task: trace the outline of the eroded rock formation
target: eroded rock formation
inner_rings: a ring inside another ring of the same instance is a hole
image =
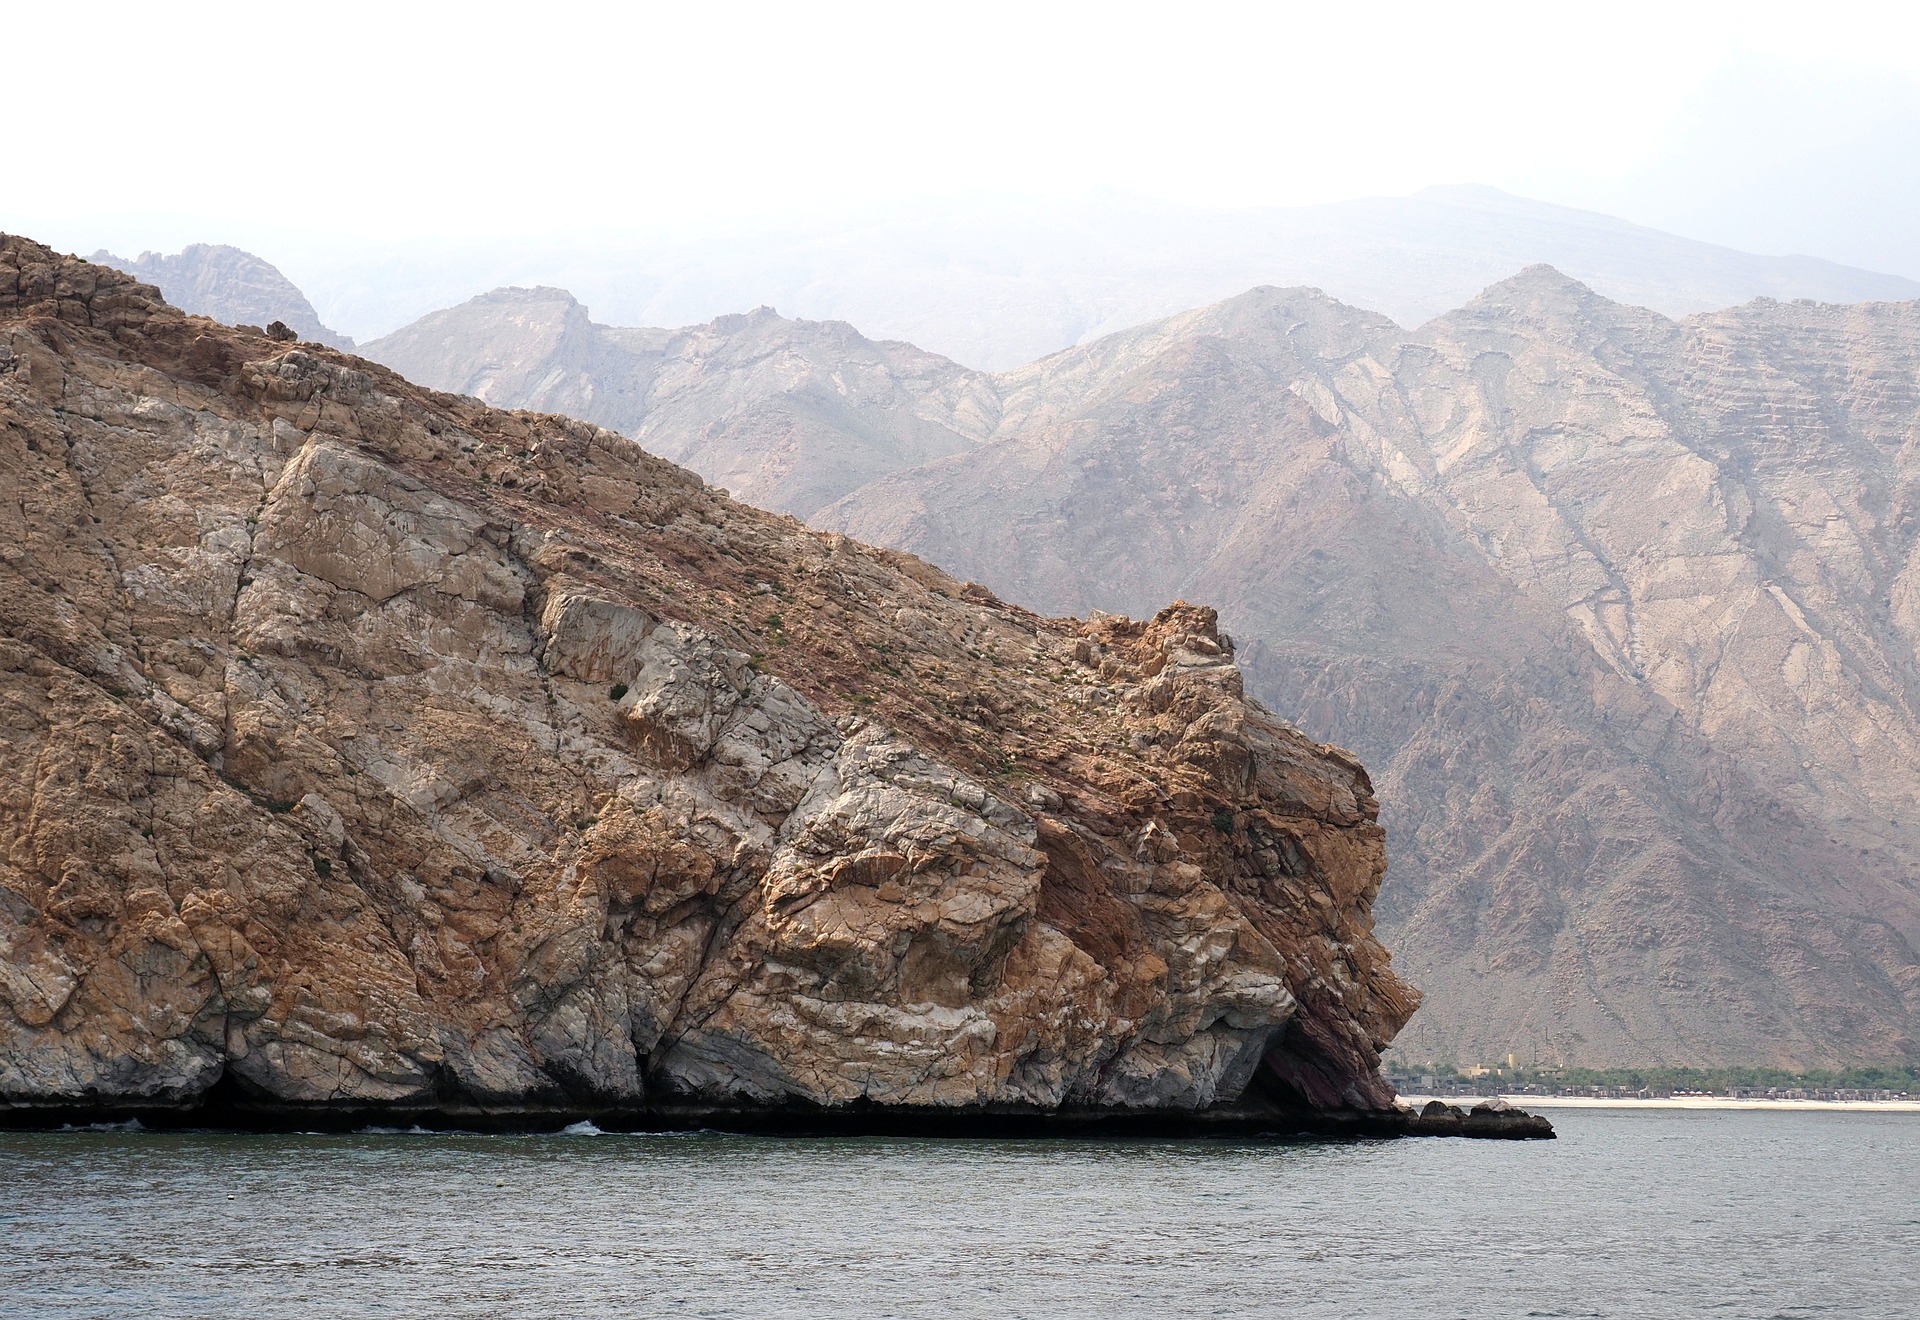
[[[1384,1112],[1393,1102],[1375,1063],[1417,1002],[1370,931],[1386,855],[1366,772],[1249,701],[1211,610],[1176,604],[1147,621],[1042,619],[914,560],[744,507],[608,430],[423,391],[370,363],[185,317],[131,278],[7,237],[0,247],[0,1093],[12,1107],[192,1106],[213,1097],[258,1109],[483,1112],[792,1109]]]
[[[1765,302],[1678,322],[1609,301],[1549,268],[1537,266],[1411,333],[1309,290],[1262,289],[996,377],[1004,403],[996,439],[972,454],[883,478],[815,517],[817,524],[926,555],[1041,610],[1124,609],[1182,594],[1215,601],[1237,637],[1252,690],[1320,736],[1360,749],[1382,786],[1396,877],[1379,912],[1382,929],[1429,999],[1400,1042],[1417,1059],[1831,1067],[1915,1058],[1920,1050],[1920,592],[1920,303],[1839,307]]]

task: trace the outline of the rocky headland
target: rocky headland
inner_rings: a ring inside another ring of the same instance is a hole
[[[628,1124],[963,1129],[970,1124],[1547,1135],[1540,1121],[1498,1114],[1423,1117],[1397,1104],[1377,1061],[1419,1003],[1371,931],[1386,852],[1364,769],[1251,702],[1212,610],[1176,603],[1146,620],[1042,618],[911,558],[754,510],[599,426],[430,392],[362,359],[181,314],[129,276],[7,236],[0,240],[0,1096],[14,1123],[132,1115],[152,1121],[540,1123],[587,1116]]]
[[[1217,605],[1252,693],[1317,737],[1357,750],[1378,782],[1396,870],[1375,917],[1427,1001],[1395,1044],[1400,1059],[1606,1066],[1868,1067],[1920,1057],[1920,611],[1920,303],[1759,302],[1677,320],[1612,301],[1549,267],[1531,267],[1414,331],[1310,289],[1262,288],[990,376],[835,325],[758,313],[673,332],[600,328],[558,290],[510,291],[471,301],[368,347],[414,379],[512,404],[548,403],[636,435],[710,478],[832,531],[917,553],[1043,613],[1148,612],[1179,596]]]

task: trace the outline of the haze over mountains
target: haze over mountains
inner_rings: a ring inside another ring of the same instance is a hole
[[[1308,207],[1204,210],[1110,197],[1072,203],[982,199],[871,212],[773,229],[746,229],[638,244],[618,239],[584,245],[422,243],[379,252],[314,253],[302,259],[300,281],[327,319],[364,342],[489,287],[564,286],[612,325],[681,325],[770,304],[801,318],[847,320],[872,337],[902,339],[980,369],[1006,369],[1121,328],[1223,299],[1260,284],[1311,286],[1414,327],[1529,264],[1547,262],[1614,299],[1676,315],[1735,305],[1757,296],[1842,302],[1920,297],[1920,282],[1806,257],[1756,256],[1596,214],[1477,187],[1454,187]]]
[[[1378,913],[1390,945],[1429,998],[1399,1045],[1410,1058],[1820,1063],[1913,1056],[1920,1001],[1920,692],[1913,659],[1920,623],[1914,543],[1920,506],[1920,314],[1912,303],[1838,307],[1765,301],[1680,322],[1610,301],[1552,269],[1537,266],[1414,332],[1310,290],[1264,289],[1112,336],[998,376],[967,372],[932,354],[764,311],[675,332],[603,330],[559,290],[501,292],[448,311],[366,349],[417,379],[505,404],[571,410],[618,427],[752,501],[918,554],[1042,610],[1131,609],[1175,595],[1219,603],[1260,697],[1316,735],[1353,748],[1374,768],[1394,864]]]
[[[423,383],[503,404],[592,418],[697,471],[752,504],[805,517],[874,478],[906,466],[968,450],[987,437],[999,412],[999,400],[987,377],[908,344],[871,341],[844,323],[792,321],[766,309],[680,330],[620,329],[593,324],[583,306],[561,289],[503,289],[431,316],[360,351]]]

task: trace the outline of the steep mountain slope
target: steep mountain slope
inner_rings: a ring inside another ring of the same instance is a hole
[[[845,324],[790,321],[763,310],[677,331],[619,329],[596,325],[573,297],[556,289],[500,289],[424,319],[360,350],[414,380],[498,404],[565,413],[616,429],[672,461],[689,464],[745,501],[805,518],[856,487],[893,470],[964,451],[992,429],[996,398],[972,372],[909,345],[869,341]]]
[[[1920,281],[1804,257],[1754,255],[1592,213],[1474,186],[1293,208],[1226,210],[1189,209],[1118,197],[1059,202],[984,199],[846,215],[814,226],[763,232],[739,229],[630,247],[426,244],[380,253],[335,255],[331,272],[312,259],[315,300],[364,341],[481,289],[504,285],[556,285],[569,289],[613,325],[681,325],[769,303],[801,318],[848,321],[875,338],[905,340],[980,369],[1002,370],[1127,327],[1231,296],[1257,285],[1309,285],[1414,327],[1531,263],[1550,263],[1615,300],[1676,316],[1732,306],[1762,296],[1842,302],[1920,298]]]
[[[344,349],[353,347],[353,341],[325,327],[305,295],[273,265],[250,253],[229,245],[192,244],[173,256],[146,251],[132,261],[101,250],[91,258],[156,286],[172,304],[191,314],[203,315],[230,325],[265,326],[279,320],[302,339]]]
[[[1406,1131],[1375,1063],[1417,1002],[1369,931],[1385,853],[1366,773],[1241,697],[1240,676],[1208,610],[1176,605],[1146,621],[1041,619],[913,560],[742,506],[608,430],[426,392],[363,360],[184,317],[128,278],[0,237],[0,1093],[9,1116],[207,1106],[293,1118],[603,1112],[703,1123],[731,1114],[1205,1114],[1261,1123],[1351,1120]]]
[[[1042,608],[1122,608],[1154,593],[1206,593],[1244,642],[1255,688],[1379,766],[1395,867],[1381,919],[1431,997],[1402,1047],[1415,1057],[1814,1063],[1913,1056],[1920,1007],[1920,733],[1914,653],[1914,540],[1920,493],[1920,307],[1758,304],[1681,323],[1609,302],[1548,268],[1533,268],[1413,334],[1307,291],[1264,290],[1062,354],[1001,378],[1003,427],[981,451],[869,485],[818,517],[821,524],[915,550]]]

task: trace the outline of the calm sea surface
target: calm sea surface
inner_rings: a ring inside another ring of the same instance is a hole
[[[0,1313],[10,1317],[1025,1316],[1630,1317],[1920,1316],[1920,1115],[1560,1111],[1553,1144],[1415,1140],[1346,1144],[1128,1143],[753,1139],[728,1136],[269,1136],[119,1132],[0,1134]]]

